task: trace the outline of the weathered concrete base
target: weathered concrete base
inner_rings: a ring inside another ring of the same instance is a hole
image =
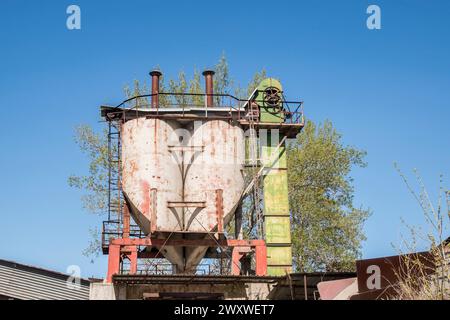
[[[218,284],[196,284],[192,285],[178,284],[120,284],[92,283],[90,287],[90,300],[116,300],[155,299],[172,297],[193,298],[197,296],[205,298],[233,300],[235,299],[244,300],[263,300],[267,299],[275,284],[267,283],[258,283]]]
[[[211,275],[135,275],[117,274],[113,276],[112,283],[92,283],[90,289],[90,300],[122,300],[135,299],[139,300],[176,299],[206,299],[247,300],[312,299],[320,299],[317,284],[322,281],[343,279],[355,277],[354,273],[304,273],[300,274],[291,274],[285,277],[255,276]]]
[[[115,289],[113,284],[96,282],[90,284],[90,289],[89,300],[117,300]]]

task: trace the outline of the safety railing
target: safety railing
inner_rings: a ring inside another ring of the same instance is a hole
[[[208,111],[216,111],[214,110],[229,111],[222,117],[232,119],[245,120],[248,115],[245,107],[251,102],[255,102],[262,105],[265,101],[253,99],[241,99],[229,94],[211,94],[179,93],[162,92],[154,94],[147,94],[130,97],[108,111],[108,119],[118,118],[114,115],[123,115],[134,111],[136,116],[140,116],[140,112],[150,111],[158,115],[166,113],[171,109],[175,109],[181,117],[196,109],[204,112],[204,116],[208,118]],[[280,100],[280,109],[276,111],[280,116],[280,123],[293,124],[304,124],[303,101],[288,101],[283,96]],[[208,107],[207,103],[207,96],[213,96],[213,105]],[[151,101],[154,99],[157,100],[157,103]]]
[[[120,162],[120,126],[117,121],[123,121],[134,112],[137,117],[141,116],[140,112],[144,111],[143,115],[148,115],[147,110],[157,115],[162,115],[170,109],[177,108],[176,114],[181,117],[188,116],[191,111],[197,108],[197,112],[204,112],[204,117],[209,117],[208,112],[221,109],[220,117],[232,120],[249,120],[248,107],[252,102],[263,105],[264,101],[253,99],[241,99],[229,94],[205,94],[160,92],[156,94],[148,94],[135,96],[125,100],[117,106],[108,108],[105,119],[110,122],[110,128],[108,144],[110,165],[108,195],[108,220],[103,222],[102,235],[102,249],[104,253],[108,252],[110,239],[123,237],[122,212],[123,201],[121,191]],[[282,94],[279,104],[280,108],[276,111],[279,117],[280,124],[291,124],[304,125],[303,101],[288,101]],[[144,236],[137,225],[131,225],[129,237],[134,238],[140,238]],[[213,106],[207,106],[208,95],[213,97]],[[151,99],[156,98],[157,103]],[[116,126],[111,126],[112,121]],[[256,89],[254,93],[259,93]],[[116,143],[116,149],[113,148]]]
[[[138,275],[171,275],[176,274],[176,266],[165,259],[152,259],[152,261],[143,259],[138,261],[136,273]],[[221,267],[217,260],[217,259],[204,259],[209,261],[200,263],[195,267],[190,270],[185,270],[184,274],[201,275],[226,275],[231,273],[230,263],[222,263]],[[131,265],[129,260],[124,260],[122,266],[121,274],[130,274]]]
[[[107,220],[103,221],[102,228],[101,241],[102,249],[103,253],[107,253],[109,249],[109,245],[112,239],[122,238],[123,234],[123,223],[119,220]],[[144,238],[145,236],[141,230],[138,225],[130,224],[130,229],[129,238]]]

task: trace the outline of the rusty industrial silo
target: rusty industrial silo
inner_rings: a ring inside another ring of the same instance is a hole
[[[303,126],[303,118],[299,109],[292,111],[286,107],[279,81],[266,78],[248,99],[242,100],[226,94],[214,94],[213,89],[213,71],[208,70],[202,73],[205,77],[205,93],[201,95],[159,92],[160,71],[152,71],[152,92],[148,94],[131,97],[116,107],[102,106],[102,115],[109,124],[110,159],[109,218],[104,224],[103,235],[104,252],[109,254],[108,280],[123,269],[127,261],[129,266],[126,272],[131,274],[141,272],[138,259],[153,259],[157,261],[151,272],[157,272],[162,259],[166,259],[171,267],[163,270],[160,266],[159,272],[175,274],[198,273],[203,258],[220,258],[220,272],[238,274],[243,272],[246,257],[253,257],[254,267],[247,263],[246,268],[257,275],[276,274],[291,267],[289,212],[287,200],[287,181],[284,146],[286,137],[294,137]],[[242,203],[248,195],[252,195],[254,211],[248,222],[241,214]],[[260,229],[250,239],[242,239],[241,225],[255,227]],[[282,133],[280,137],[260,140],[260,131]],[[235,234],[227,234],[226,227],[235,220]],[[224,258],[229,260],[228,268],[222,268]],[[274,188],[279,188],[280,196]]]

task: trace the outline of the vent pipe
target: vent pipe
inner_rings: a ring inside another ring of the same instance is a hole
[[[206,92],[205,90],[206,96],[206,106],[208,107],[212,107],[213,105],[213,75],[216,73],[212,70],[205,70],[202,74],[205,78],[205,84]]]
[[[157,70],[154,70],[149,73],[152,78],[152,89],[151,91],[152,95],[151,100],[151,104],[152,108],[158,108],[159,104],[159,81],[160,77],[162,74],[161,72]]]

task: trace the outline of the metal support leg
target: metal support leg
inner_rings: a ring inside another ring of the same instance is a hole
[[[256,275],[259,276],[263,276],[267,275],[267,250],[265,245],[259,245],[255,247],[256,263]]]
[[[127,203],[124,204],[123,213],[123,238],[129,238],[130,234],[130,213],[128,209]]]
[[[238,247],[233,247],[232,249],[231,274],[234,275],[239,275],[240,273],[240,260],[241,256]]]
[[[224,212],[223,211],[223,190],[221,189],[217,189],[216,192],[216,202],[217,222],[217,230],[219,233],[223,233],[224,232],[223,221]]]
[[[135,274],[137,273],[137,258],[138,260],[137,253],[137,247],[133,247],[128,257],[129,257],[130,261],[130,274],[134,275]]]
[[[240,203],[237,208],[235,214],[235,239],[243,239],[242,226],[242,206]]]
[[[108,270],[106,282],[108,283],[112,283],[112,277],[114,274],[118,274],[120,269],[120,245],[110,245],[109,247],[108,266]]]

